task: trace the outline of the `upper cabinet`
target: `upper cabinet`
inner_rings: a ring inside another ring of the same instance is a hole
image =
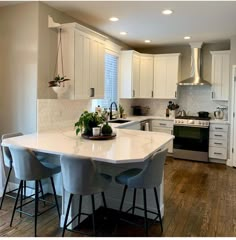
[[[212,57],[212,77],[211,81],[212,85],[212,100],[221,100],[228,101],[229,93],[229,89],[230,69],[230,51],[211,51]]]
[[[175,99],[177,96],[177,84],[179,80],[180,76],[180,55],[179,53],[177,54],[165,54],[155,55],[154,58],[154,89],[153,87],[154,93],[154,98],[165,99]]]
[[[133,51],[121,51],[121,85],[120,98],[148,98],[171,99],[175,99],[177,92],[177,82],[179,81],[180,73],[180,54],[163,54],[159,55],[143,54]]]
[[[63,51],[64,67],[64,72],[66,76],[71,79],[70,98],[73,99],[104,98],[104,72],[105,50],[105,37],[76,23],[71,24],[61,24],[62,32],[62,40],[64,52]]]

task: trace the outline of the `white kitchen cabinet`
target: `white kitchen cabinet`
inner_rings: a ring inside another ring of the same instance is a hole
[[[181,54],[178,53],[174,54],[162,54],[154,55],[154,87],[153,89],[154,93],[153,97],[155,98],[164,99],[176,99],[177,97],[177,84],[180,78],[180,55]]]
[[[64,67],[64,72],[66,76],[71,79],[70,95],[72,99],[79,99],[100,98],[104,98],[104,72],[105,50],[105,37],[75,23],[71,24],[62,24],[62,40],[64,52],[63,51]]]
[[[161,120],[157,119],[159,120],[152,120],[151,127],[151,131],[156,132],[162,132],[170,134],[173,134],[173,127],[174,121],[166,120]],[[173,153],[173,140],[169,143],[168,143],[167,147],[168,149],[168,153]]]
[[[227,153],[228,129],[228,125],[224,124],[212,124],[211,122],[210,126],[209,147],[209,158],[213,158],[217,159],[226,160],[227,158]]]
[[[153,96],[153,78],[154,74],[153,69],[153,56],[149,54],[150,55],[142,54],[140,56],[140,98],[152,98]]]
[[[149,54],[141,54],[132,50],[127,51],[121,51],[121,85],[120,98],[152,98],[153,84],[153,56]]]
[[[139,53],[136,52],[132,50],[128,50],[130,51],[122,51],[121,54],[121,74],[120,97],[123,98],[135,98],[139,97],[140,91],[140,58]]]
[[[223,100],[227,101],[229,96],[229,89],[230,69],[230,51],[211,51],[212,57],[212,71],[211,75],[212,91],[212,100]]]

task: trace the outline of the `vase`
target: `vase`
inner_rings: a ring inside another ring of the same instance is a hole
[[[62,84],[59,86],[52,87],[53,91],[57,94],[57,98],[61,98],[63,95],[64,94],[68,91],[69,85],[67,83],[63,83],[65,84]]]
[[[171,118],[175,118],[176,114],[176,111],[174,110],[169,110],[169,117]]]

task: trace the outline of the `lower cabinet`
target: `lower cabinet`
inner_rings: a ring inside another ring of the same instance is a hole
[[[217,124],[211,123],[210,125],[209,144],[209,158],[211,158],[225,160],[227,159],[228,135],[228,125],[224,124]]]
[[[161,120],[157,119],[159,120],[152,120],[151,129],[154,132],[162,132],[170,134],[173,134],[173,121],[165,120]],[[168,146],[168,153],[173,153],[173,141],[172,141],[168,144],[167,148]]]

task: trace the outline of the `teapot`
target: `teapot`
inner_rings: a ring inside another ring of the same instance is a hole
[[[218,111],[214,111],[214,117],[217,119],[223,119],[224,118],[224,114],[223,110],[216,110]]]

